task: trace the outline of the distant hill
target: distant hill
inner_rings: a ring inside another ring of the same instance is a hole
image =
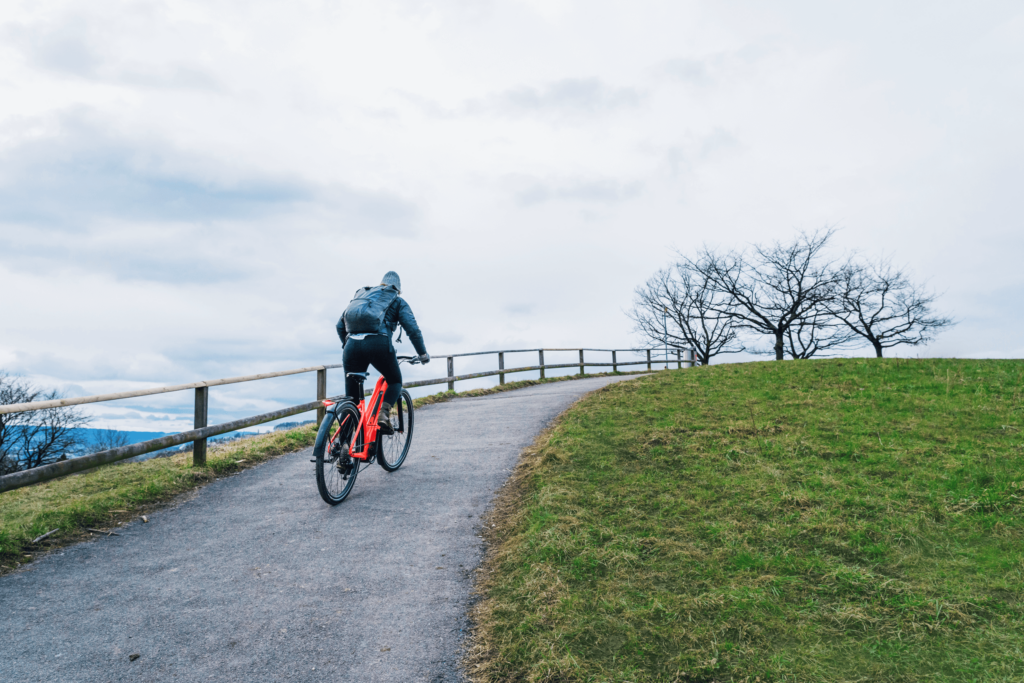
[[[175,434],[177,433],[130,431],[81,428],[72,431],[81,439],[87,453],[91,451],[101,443],[110,443],[108,433],[112,432],[118,436],[124,435],[127,440],[126,445],[137,443]],[[222,441],[231,441],[257,435],[259,432],[238,431],[210,438],[209,442]],[[130,460],[143,460],[162,455],[166,455],[177,451],[183,446],[176,446],[135,457]]]
[[[120,434],[126,435],[128,444],[136,443],[162,437],[168,435],[168,433],[156,432],[144,432],[113,430],[82,428],[72,430],[76,436],[80,438],[87,448],[96,444],[100,439],[102,435],[110,431]]]
[[[69,455],[74,457],[117,445],[124,438],[124,445],[128,445],[172,435],[179,432],[166,433],[162,432],[110,430],[105,429],[77,428],[71,431],[84,447],[83,451],[79,451],[77,455]],[[259,435],[260,431],[237,431],[209,438],[209,443],[222,442],[227,442]],[[187,450],[191,448],[191,442],[181,445],[175,446],[145,454],[129,459],[138,461],[173,453],[183,449]],[[274,430],[285,430],[313,423],[315,421],[309,421],[284,423],[276,426]],[[14,430],[21,428],[15,425]]]
[[[309,424],[313,424],[316,420],[306,420],[308,421],[296,422],[287,422],[278,424],[274,428],[275,431],[292,429]]]

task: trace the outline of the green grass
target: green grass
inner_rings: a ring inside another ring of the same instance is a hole
[[[308,425],[291,430],[274,432],[209,448],[206,468],[192,468],[190,453],[138,462],[109,465],[82,473],[0,494],[0,576],[29,562],[40,552],[89,538],[88,528],[109,529],[210,481],[259,464],[271,458],[311,446],[315,440],[315,426]],[[545,383],[578,379],[579,375],[507,383],[497,387],[459,392],[443,392],[414,400],[417,407],[468,396],[480,396]],[[61,530],[36,546],[31,543],[34,539],[54,529]],[[311,478],[311,495],[316,495]]]
[[[870,360],[735,364],[668,372],[608,387],[576,405],[528,451],[489,523],[495,548],[479,577],[482,599],[475,609],[476,629],[468,663],[474,679],[492,681],[1024,681],[1024,437],[1022,433],[1024,361]]]

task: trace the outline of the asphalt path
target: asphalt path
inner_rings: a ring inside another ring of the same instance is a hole
[[[119,533],[57,551],[0,580],[0,681],[360,681],[461,681],[459,662],[471,598],[472,574],[484,555],[479,520],[515,464],[518,455],[550,421],[586,393],[627,377],[567,381],[424,407],[417,411],[412,449],[404,466],[392,475],[375,466],[361,473],[351,496],[337,507],[324,505],[317,492],[309,448],[210,484],[175,504],[118,529]]]

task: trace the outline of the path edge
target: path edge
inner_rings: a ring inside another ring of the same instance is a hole
[[[499,564],[506,555],[510,534],[522,519],[525,512],[522,502],[531,490],[532,477],[542,464],[545,451],[552,437],[569,415],[582,401],[619,383],[614,382],[583,394],[557,416],[537,435],[532,444],[522,450],[512,471],[500,488],[482,518],[480,533],[486,545],[484,556],[474,573],[470,594],[472,601],[466,615],[469,621],[468,633],[461,647],[462,655],[459,667],[462,674],[470,683],[488,683],[496,679],[487,677],[496,652],[490,617],[494,604],[488,590],[495,585],[494,575]],[[633,381],[654,374],[645,372],[625,381]]]

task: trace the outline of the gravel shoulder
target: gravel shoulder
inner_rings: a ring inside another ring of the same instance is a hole
[[[561,382],[419,408],[412,449],[406,464],[392,475],[375,466],[362,473],[351,496],[338,507],[325,506],[317,493],[309,448],[205,486],[196,494],[149,516],[149,523],[133,522],[112,536],[66,548],[0,580],[0,681],[379,681],[460,681],[459,662],[474,571],[483,557],[479,520],[516,463],[517,456],[547,424],[584,394],[630,376]]]

